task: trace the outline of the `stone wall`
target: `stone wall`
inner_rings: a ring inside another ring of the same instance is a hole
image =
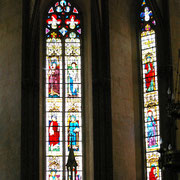
[[[175,89],[177,78],[177,72],[178,56],[178,52],[180,49],[180,1],[178,0],[171,0],[169,1],[170,15],[170,19],[171,35],[171,39],[172,53],[173,71],[174,87]],[[179,128],[177,132],[177,147],[180,151],[180,123],[178,120],[178,128]],[[179,59],[180,61],[180,58]]]
[[[3,180],[20,180],[20,159],[21,131],[21,45],[21,27],[22,29],[21,23],[22,15],[21,17],[22,8],[22,4],[21,0],[12,1],[10,0],[1,0],[0,3],[0,58],[0,93],[0,118],[1,116],[0,125],[0,138],[1,136],[0,145],[0,179]]]
[[[173,73],[174,87],[175,89],[177,78],[177,73],[176,75],[177,70],[178,58],[178,52],[180,49],[180,1],[178,0],[169,0],[170,18],[171,37],[172,55],[173,69]],[[180,150],[180,121],[178,121],[177,124],[178,129],[177,132],[177,149]],[[180,172],[179,174],[179,180],[180,178]],[[180,61],[180,58],[179,59]],[[180,97],[179,98],[180,100]]]
[[[136,93],[134,93],[134,88],[137,87],[137,76],[136,49],[136,42],[134,45],[134,38],[136,41],[136,28],[135,24],[136,18],[134,18],[136,14],[135,9],[135,4],[130,0],[123,1],[123,0],[109,0],[110,30],[110,50],[111,72],[111,82],[112,90],[111,88],[112,102],[112,119],[113,141],[113,171],[114,179],[135,180],[137,175],[138,179],[139,180],[141,179],[141,174],[138,178],[138,169],[136,173],[136,154],[135,139],[137,138],[135,130],[135,121],[136,121],[134,108],[138,108],[139,104],[138,103],[134,104],[134,97],[138,101],[138,92],[136,88]],[[140,132],[139,128],[136,132]],[[133,73],[136,71],[135,75]]]
[[[136,42],[135,5],[132,0],[109,0],[110,30],[110,45],[112,98],[113,152],[113,157],[114,179],[133,180],[137,179],[142,180],[141,149],[141,143],[139,109],[138,78],[137,51]],[[0,179],[16,180],[20,180],[20,159],[21,133],[21,55],[22,19],[22,0],[13,1],[7,0],[1,0],[0,3],[0,59],[1,63],[0,70],[0,115],[1,119],[0,124],[0,134],[1,138],[0,145]],[[85,81],[88,85],[84,87],[88,95],[85,101],[87,105],[92,100],[91,89],[91,36],[90,17],[90,1],[86,1],[80,0],[80,6],[83,10],[84,16],[85,36],[84,40],[85,66]],[[178,57],[178,49],[180,49],[180,4],[179,0],[169,0],[170,6],[171,43],[172,47],[173,68],[176,69]],[[93,155],[92,151],[93,147],[92,114],[91,102],[86,109],[86,116],[88,119],[86,125],[87,130],[86,132],[87,144],[86,148],[87,158],[86,164],[87,170],[87,177],[93,180]],[[180,130],[177,130],[177,148],[180,149]],[[174,82],[176,79],[175,72],[174,74]],[[180,128],[180,122],[177,126]]]

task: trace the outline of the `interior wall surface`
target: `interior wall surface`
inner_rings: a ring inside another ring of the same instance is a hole
[[[180,1],[176,0],[169,0],[169,8],[170,22],[170,26],[171,44],[172,61],[173,71],[173,84],[174,86],[173,91],[174,93],[177,91],[174,89],[178,88],[177,85],[178,82],[180,84],[180,83],[177,78],[177,72],[179,72],[180,74],[180,69],[178,69],[178,61],[180,61]],[[177,150],[180,150],[180,122],[178,119],[177,123],[176,140],[176,146]],[[176,103],[178,98],[180,101],[180,97],[178,97],[179,96],[175,94],[175,95]],[[178,179],[180,180],[180,172],[178,175]],[[180,85],[179,86],[179,93],[180,91]],[[180,94],[178,95],[180,96]]]
[[[178,82],[177,79],[177,72],[179,71],[180,74],[180,68],[178,71],[178,61],[180,61],[180,1],[178,0],[169,0],[169,4],[170,22],[170,26],[171,32],[170,30],[171,35],[172,59],[173,66],[173,70],[174,92]],[[180,122],[178,119],[177,123],[177,127],[176,140],[177,149],[180,150]],[[180,172],[179,175],[178,179],[180,179]],[[176,98],[178,98],[177,96],[176,96],[175,94]],[[180,98],[179,96],[179,100],[180,100]],[[178,86],[180,87],[180,85]],[[180,89],[179,90],[180,93]]]
[[[172,54],[173,72],[174,88],[174,92],[176,87],[176,86],[178,82],[177,81],[178,62],[179,60],[180,62],[180,53],[179,55],[180,47],[180,1],[178,0],[169,0],[169,5],[170,17],[171,39]],[[177,149],[180,150],[180,121],[177,121],[178,125],[177,123],[178,128],[177,133]],[[180,70],[179,68],[179,72],[180,74]],[[180,88],[179,91],[180,93]],[[180,100],[180,97],[179,98]]]
[[[83,163],[85,175],[84,179],[89,180],[94,180],[94,172],[93,165],[94,167],[93,157],[93,130],[92,107],[92,78],[91,55],[91,11],[90,0],[69,0],[75,4],[77,8],[81,11],[82,15],[82,23],[83,27],[82,34],[82,58],[83,78],[82,76],[84,102],[83,106],[84,114],[83,127],[84,125],[83,134],[83,139],[84,147],[83,145],[84,157],[84,165]],[[44,39],[45,33],[44,35],[45,30],[44,28],[45,14],[46,14],[45,10],[48,9],[48,4],[50,8],[52,4],[56,2],[56,1],[47,2],[46,0],[42,0],[40,7],[40,16],[41,14],[40,23],[40,78],[40,142],[42,142],[40,146],[40,180],[44,180],[45,165],[44,140],[45,135],[44,134],[43,125],[45,120],[43,115],[44,111],[44,83],[43,85],[44,79],[44,74],[43,70],[44,66],[43,62],[45,55]]]
[[[163,11],[162,0],[156,0],[157,4],[158,7],[162,15],[163,15]]]
[[[13,1],[9,0],[1,0],[0,3],[0,58],[1,65],[0,68],[0,108],[0,118],[1,116],[0,125],[0,138],[1,136],[0,145],[0,179],[3,180],[15,180],[13,179],[20,180],[20,157],[21,135],[21,49],[21,45],[22,11],[22,1],[20,0]]]
[[[114,179],[118,179],[129,180],[136,179],[140,180],[142,177],[141,166],[140,162],[136,162],[141,159],[141,143],[140,136],[141,126],[139,122],[138,108],[139,104],[138,84],[137,57],[136,58],[137,51],[136,30],[136,6],[133,0],[110,0],[109,3],[110,32],[110,51],[111,73],[111,85],[112,107],[112,116],[113,150],[113,173]],[[136,147],[136,139],[138,143],[138,150]],[[136,168],[137,164],[140,171]],[[133,101],[136,100],[136,103]]]

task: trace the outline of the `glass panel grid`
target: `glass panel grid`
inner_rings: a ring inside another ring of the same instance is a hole
[[[142,66],[142,80],[143,84],[144,110],[144,125],[145,131],[144,129],[145,147],[145,154],[146,164],[147,180],[156,179],[161,180],[161,171],[159,168],[158,162],[160,155],[158,151],[160,148],[160,128],[159,109],[159,105],[158,82],[157,67],[156,44],[156,32],[152,28],[156,23],[153,17],[153,13],[147,5],[145,0],[143,0],[141,7],[142,7],[142,11],[140,16],[142,23],[141,44]]]
[[[82,131],[82,111],[81,107],[82,97],[82,92],[81,61],[81,24],[79,12],[68,0],[59,0],[49,10],[47,15],[45,32],[46,36],[46,57],[45,78],[46,76],[45,85],[46,111],[46,127],[45,125],[46,133],[46,180],[56,179],[57,180],[63,180],[67,179],[67,171],[66,165],[70,147],[72,146],[78,166],[76,174],[78,179],[83,180],[83,168]]]
[[[160,180],[161,178],[161,174],[158,165],[159,154],[157,151],[159,150],[160,146],[160,133],[159,112],[159,108],[158,103],[159,105],[158,88],[157,63],[156,56],[155,35],[155,33],[151,31],[150,33],[142,33],[141,39],[142,55],[143,84],[144,98],[144,111],[145,133],[145,146],[147,169],[147,179],[149,180],[155,177],[155,178]],[[156,153],[156,158],[154,158],[155,156]]]

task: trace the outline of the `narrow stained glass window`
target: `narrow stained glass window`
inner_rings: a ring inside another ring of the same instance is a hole
[[[158,179],[156,180],[161,180],[161,171],[159,167],[158,162],[160,155],[158,151],[160,148],[160,134],[159,103],[158,86],[157,63],[158,59],[157,58],[156,35],[156,22],[153,13],[151,9],[148,5],[147,0],[143,0],[141,6],[141,11],[140,15],[141,23],[141,54],[142,60],[141,58],[142,70],[143,92],[144,102],[143,100],[144,110],[144,128],[145,135],[144,133],[145,143],[145,152],[147,180]]]
[[[56,2],[53,6],[49,8],[47,14],[45,31],[46,39],[46,81],[45,85],[46,89],[46,113],[45,111],[46,122],[46,180],[67,180],[67,174],[66,165],[69,152],[71,146],[73,148],[77,164],[78,164],[76,175],[77,176],[76,180],[83,180],[83,171],[82,136],[82,89],[81,78],[82,80],[81,71],[81,47],[82,43],[81,38],[81,33],[82,29],[81,24],[81,19],[79,11],[69,0],[61,0]]]

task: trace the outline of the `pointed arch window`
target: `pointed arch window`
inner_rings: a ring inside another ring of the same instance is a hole
[[[76,174],[78,179],[83,179],[83,158],[82,135],[82,74],[81,66],[82,48],[82,26],[81,15],[77,7],[67,0],[56,1],[48,10],[45,24],[46,48],[46,58],[45,62],[46,66],[45,84],[45,95],[46,93],[45,102],[46,108],[45,112],[46,150],[46,180],[54,179],[61,180],[67,179],[67,173],[65,165],[66,165],[70,147],[72,146],[78,166]]]
[[[158,83],[158,79],[157,68],[158,70],[157,61],[158,61],[157,56],[157,50],[156,35],[157,37],[156,28],[156,21],[152,10],[150,4],[148,0],[142,0],[141,7],[140,19],[141,23],[141,31],[140,35],[141,45],[141,70],[142,74],[143,94],[143,108],[144,130],[145,154],[146,178],[147,180],[156,179],[161,180],[161,171],[159,167],[158,162],[160,155],[158,151],[160,148],[160,129],[159,100]]]

